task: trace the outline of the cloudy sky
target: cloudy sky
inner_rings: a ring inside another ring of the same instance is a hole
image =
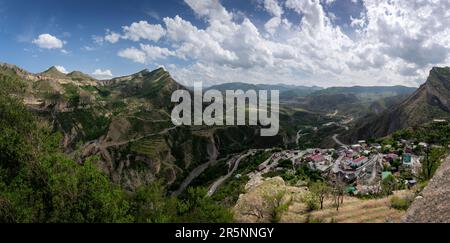
[[[152,69],[163,66],[181,83],[190,84],[194,81],[202,81],[207,84],[230,82],[271,83],[329,86],[374,85],[400,85],[417,86],[424,82],[431,66],[450,66],[450,1],[446,0],[235,0],[114,0],[70,0],[14,1],[0,0],[0,61],[15,64],[33,72],[39,72],[54,65],[66,72],[79,70],[102,79],[133,73],[145,68]]]

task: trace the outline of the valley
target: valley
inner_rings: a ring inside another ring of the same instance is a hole
[[[175,90],[192,91],[176,82],[163,67],[152,71],[146,70],[127,76],[105,80],[97,80],[81,72],[61,73],[54,67],[38,74],[33,74],[13,65],[0,64],[1,82],[18,81],[22,86],[9,94],[20,100],[40,126],[46,127],[54,134],[60,135],[59,144],[64,154],[81,166],[93,160],[95,166],[110,182],[128,195],[135,195],[148,186],[160,184],[164,198],[188,198],[200,190],[213,204],[222,205],[233,214],[233,220],[242,222],[398,222],[406,209],[395,205],[395,199],[410,204],[433,175],[448,152],[449,139],[448,134],[450,75],[447,68],[433,68],[426,83],[418,89],[400,86],[384,87],[334,87],[330,88],[278,85],[252,85],[241,83],[231,83],[207,88],[222,91],[244,89],[264,90],[276,89],[280,91],[280,132],[274,137],[260,137],[262,126],[176,126],[172,124],[170,114],[175,104],[169,100]],[[318,195],[311,191],[318,183],[327,190],[326,197],[321,209],[317,209]],[[432,162],[428,153],[435,153]]]

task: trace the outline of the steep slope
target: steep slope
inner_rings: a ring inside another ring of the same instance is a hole
[[[372,137],[381,137],[392,133],[400,129],[411,127],[430,122],[434,119],[450,119],[450,68],[439,68],[435,67],[431,71],[426,83],[404,101],[400,104],[392,107],[378,116],[368,116],[361,119],[357,122],[354,129],[349,133],[342,136],[348,140],[354,140]]]
[[[408,210],[402,221],[408,223],[450,223],[450,157],[448,157],[438,170],[433,178],[421,194],[421,196],[416,199]]]

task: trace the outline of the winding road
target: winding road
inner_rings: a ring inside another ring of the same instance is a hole
[[[245,158],[249,156],[254,154],[254,152],[252,151],[250,151],[243,155],[242,154],[239,158],[238,157],[234,163],[233,169],[226,175],[220,178],[215,182],[212,185],[209,190],[207,194],[208,197],[210,197],[214,194],[218,187],[224,183],[227,179],[229,179],[238,168],[241,161]]]
[[[341,146],[349,146],[341,142],[338,138],[339,134],[335,134],[332,138],[334,141],[336,143]]]
[[[183,193],[185,189],[189,186],[191,182],[207,169],[210,166],[212,166],[216,164],[219,153],[216,147],[214,139],[211,139],[212,145],[212,151],[208,151],[210,158],[208,162],[201,165],[192,170],[190,173],[184,180],[178,189],[171,194],[174,196],[178,196],[182,193]]]

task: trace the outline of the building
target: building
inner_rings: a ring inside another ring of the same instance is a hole
[[[351,147],[354,151],[358,151],[357,152],[361,150],[362,146],[359,144],[354,144],[356,145],[352,145]]]
[[[391,153],[384,156],[384,157],[388,162],[392,162],[396,160],[396,158],[397,160],[399,156],[396,154]]]
[[[349,165],[354,168],[357,168],[368,162],[368,158],[364,156],[360,157],[360,158],[353,160],[348,161],[350,162]]]
[[[412,155],[410,153],[406,153],[404,154],[403,155],[403,164],[406,165],[412,165]]]

